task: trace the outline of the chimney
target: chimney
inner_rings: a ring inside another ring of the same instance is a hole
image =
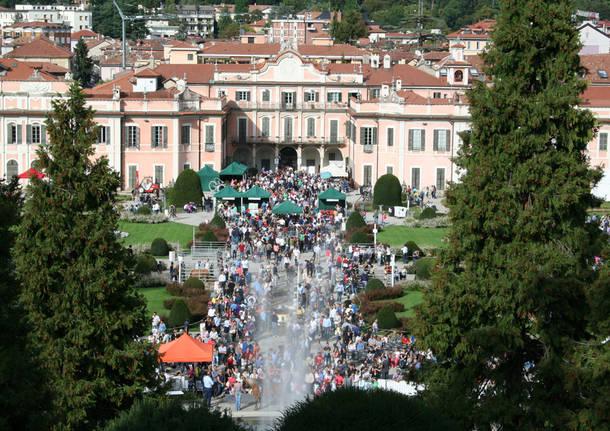
[[[390,69],[391,65],[391,59],[389,54],[386,54],[383,58],[383,68],[386,69]]]
[[[400,91],[402,87],[402,81],[401,79],[397,79],[396,82],[396,91]]]

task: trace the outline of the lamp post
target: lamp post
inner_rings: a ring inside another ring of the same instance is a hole
[[[376,249],[376,236],[378,232],[377,226],[375,222],[374,226],[373,231],[372,230],[374,237],[374,249]]]

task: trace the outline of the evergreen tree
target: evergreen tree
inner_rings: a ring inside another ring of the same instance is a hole
[[[23,196],[18,184],[18,180],[15,176],[11,182],[0,181],[0,253],[0,325],[0,392],[2,396],[0,400],[0,429],[7,430],[41,430],[46,429],[49,413],[48,391],[44,380],[45,376],[40,372],[38,363],[33,357],[35,353],[27,341],[27,328],[22,309],[18,302],[20,287],[15,279],[14,264],[10,251],[14,244],[16,226],[19,222],[23,203]]]
[[[94,159],[93,145],[97,132],[92,110],[85,107],[85,97],[76,84],[67,93],[68,98],[55,100],[46,121],[49,140],[37,149],[39,167],[45,171],[49,181],[33,179],[28,189],[29,199],[26,204],[15,247],[17,274],[23,286],[20,298],[26,313],[28,330],[32,344],[39,350],[37,359],[53,391],[52,404],[57,420],[47,425],[50,430],[93,430],[122,409],[128,408],[145,387],[154,385],[154,356],[146,344],[134,341],[147,329],[144,299],[136,294],[128,266],[127,252],[115,239],[118,217],[114,209],[116,191],[120,184],[119,175],[110,168],[106,158]]]
[[[591,299],[597,297],[607,317],[609,285],[591,265],[601,248],[601,232],[594,223],[586,223],[587,209],[595,202],[590,189],[601,177],[600,171],[589,166],[586,151],[596,124],[591,112],[575,108],[586,85],[580,78],[579,37],[571,21],[571,3],[567,0],[504,0],[490,50],[484,57],[487,76],[492,77],[492,87],[477,81],[468,95],[471,111],[472,132],[463,134],[463,146],[455,162],[465,173],[446,195],[452,221],[449,247],[436,274],[433,286],[425,293],[425,305],[417,312],[418,332],[426,347],[430,347],[438,359],[427,377],[430,399],[443,405],[469,429],[489,429],[494,423],[505,430],[579,428],[584,407],[594,413],[595,395],[602,384],[607,388],[608,365],[604,365],[606,382],[593,378],[594,372],[586,373],[576,347],[590,345],[609,353],[601,342],[608,332],[608,325],[593,326]],[[600,367],[603,356],[591,356],[585,367]]]
[[[91,85],[92,78],[93,64],[92,59],[88,57],[88,50],[83,38],[80,38],[75,46],[74,55],[74,64],[73,69],[74,75],[74,79],[79,81],[83,86],[87,87]]]

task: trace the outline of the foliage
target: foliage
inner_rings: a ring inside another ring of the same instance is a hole
[[[386,287],[382,281],[376,278],[373,278],[367,281],[366,290],[367,293],[377,290],[385,289],[385,287]]]
[[[603,271],[595,271],[590,262],[600,254],[603,234],[593,223],[586,223],[587,209],[597,204],[590,190],[601,178],[600,170],[590,168],[586,149],[593,136],[595,121],[590,111],[576,108],[587,83],[580,79],[579,37],[571,18],[572,11],[570,1],[515,0],[503,4],[488,53],[484,55],[486,76],[492,77],[492,84],[477,82],[468,94],[472,131],[462,134],[463,145],[455,161],[463,176],[446,193],[452,221],[449,248],[444,252],[432,286],[424,291],[426,304],[417,312],[417,331],[424,348],[430,348],[439,361],[430,365],[426,378],[431,401],[444,405],[466,428],[555,429],[596,429],[599,419],[607,415],[598,408],[609,403],[607,372],[608,347],[601,344],[608,313],[609,281]],[[602,321],[595,311],[601,304],[605,316]]]
[[[191,314],[183,298],[177,298],[172,307],[171,310],[168,321],[168,327],[172,328],[176,327],[180,327],[184,325],[185,321],[191,321]]]
[[[115,238],[118,216],[114,210],[116,190],[120,187],[120,179],[105,157],[93,157],[96,126],[91,108],[85,107],[85,96],[76,85],[71,85],[66,99],[53,99],[53,111],[48,114],[46,122],[49,141],[37,148],[36,155],[49,180],[30,180],[27,193],[32,197],[26,203],[14,250],[17,273],[23,287],[19,298],[25,312],[30,340],[38,351],[35,358],[53,390],[51,401],[55,419],[45,425],[48,430],[93,430],[120,411],[129,407],[145,388],[156,386],[155,369],[156,357],[147,344],[134,341],[148,328],[145,301],[134,290],[126,251]]]
[[[418,398],[406,396],[396,392],[378,389],[365,391],[350,387],[327,392],[319,396],[295,403],[284,411],[274,427],[274,431],[307,431],[311,430],[322,431],[343,429],[348,430],[368,431],[389,430],[405,430],[450,431],[460,429],[439,410],[434,410]]]
[[[83,86],[88,87],[91,85],[92,81],[93,65],[93,61],[88,55],[88,49],[83,38],[80,38],[77,43],[74,49],[74,59],[73,64],[74,80],[78,80]]]
[[[122,211],[119,216],[119,220],[122,222],[134,223],[149,224],[156,224],[165,223],[169,221],[168,217],[164,214],[160,213],[152,215],[144,215],[134,214],[130,211]]]
[[[421,248],[413,241],[408,241],[404,244],[407,246],[408,250],[407,256],[412,257],[414,252],[417,251],[419,252],[419,256],[421,257],[425,256],[425,254]]]
[[[350,235],[349,239],[349,243],[354,244],[359,244],[370,243],[372,242],[370,238],[366,233],[364,230],[359,229],[354,231],[352,235]]]
[[[138,215],[151,215],[152,213],[152,211],[150,207],[146,205],[142,205],[137,208],[136,213]]]
[[[170,248],[167,242],[164,238],[156,238],[152,241],[150,251],[153,256],[166,256],[169,254]]]
[[[331,34],[335,40],[336,43],[348,43],[359,39],[368,35],[368,30],[361,13],[357,11],[352,11],[344,14],[341,21],[337,21],[337,15],[334,15],[331,24]]]
[[[177,299],[178,298],[169,298],[164,300],[163,300],[162,304],[165,309],[170,310],[172,309],[174,304]]]
[[[433,218],[425,219],[415,218],[409,217],[404,219],[404,226],[408,227],[417,228],[425,228],[430,229],[445,228],[449,227],[451,223],[449,215],[437,215],[437,216]]]
[[[226,224],[224,220],[220,215],[216,214],[215,214],[211,221],[209,223],[210,227],[214,227],[212,226],[218,227],[224,229],[226,228]],[[204,230],[201,228],[201,224],[200,226],[200,230]]]
[[[432,208],[431,207],[427,207],[419,214],[418,219],[431,219],[436,217],[437,215],[436,211]]]
[[[379,178],[375,184],[374,191],[374,205],[394,206],[398,206],[402,205],[402,187],[397,177],[391,174],[385,174]]]
[[[384,329],[390,329],[400,327],[401,325],[400,321],[397,318],[393,310],[390,306],[384,306],[377,311],[376,317],[378,321],[379,328]]]
[[[193,169],[185,169],[180,173],[170,194],[168,197],[169,203],[179,207],[181,207],[190,202],[194,202],[197,203],[201,201],[202,193],[200,177]]]
[[[368,290],[368,282],[367,285],[367,289],[365,295],[368,300],[371,301],[390,299],[393,299],[401,297],[403,293],[403,287],[391,287],[379,289],[372,290]]]
[[[360,298],[361,299],[360,310],[359,310],[363,315],[367,321],[371,321],[376,318],[376,314],[381,308],[388,307],[394,312],[404,312],[405,308],[404,304],[398,302],[392,301],[369,301],[365,295],[361,295]]]
[[[118,11],[112,2],[101,0],[93,0],[91,4],[93,30],[98,33],[108,37],[117,38],[122,38],[121,22],[121,18]],[[144,38],[148,34],[148,30],[143,20],[126,20],[126,35],[128,40],[132,40]],[[136,4],[122,0],[116,0],[125,15],[136,15],[140,14]]]
[[[147,253],[143,253],[136,256],[136,262],[133,270],[135,274],[141,275],[145,275],[150,273],[156,270],[157,266],[157,262],[156,258],[152,255]]]
[[[432,268],[437,264],[437,259],[430,257],[424,257],[426,258],[419,259],[414,263],[415,269],[415,273],[418,279],[423,280],[428,280],[430,277]]]
[[[355,228],[362,227],[366,226],[366,223],[360,212],[357,211],[353,211],[348,218],[346,222],[346,228],[347,230],[351,230]]]
[[[207,241],[216,242],[219,240],[218,239],[215,234],[210,230],[204,231],[201,237],[201,241]]]
[[[129,411],[124,412],[107,424],[104,431],[164,431],[169,430],[192,431],[245,431],[244,427],[233,421],[227,413],[209,409],[201,404],[189,405],[188,410],[182,401],[173,398],[162,399],[147,398],[134,404]]]
[[[201,290],[205,289],[204,288],[204,283],[200,280],[196,278],[188,278],[183,284],[184,288],[193,288]]]

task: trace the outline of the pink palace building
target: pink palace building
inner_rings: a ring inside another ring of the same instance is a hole
[[[419,188],[435,185],[441,191],[460,176],[451,160],[461,143],[459,133],[469,129],[469,111],[464,94],[474,80],[485,78],[476,59],[464,56],[464,45],[456,45],[441,63],[427,70],[406,64],[391,66],[389,55],[366,64],[313,62],[304,60],[297,49],[285,49],[272,58],[255,64],[166,64],[123,73],[113,80],[86,91],[89,105],[96,111],[96,119],[102,128],[97,138],[96,155],[108,157],[111,165],[122,174],[124,190],[132,190],[138,181],[148,177],[163,187],[174,181],[183,169],[199,170],[207,165],[218,171],[235,159],[251,167],[270,169],[287,165],[311,172],[331,171],[350,175],[357,185],[373,184],[382,174],[393,173],[404,184]],[[69,82],[17,60],[0,59],[1,134],[0,175],[6,178],[19,174],[34,165],[36,145],[46,141],[44,119],[53,98],[67,89]],[[610,130],[610,84],[607,77],[610,66],[610,55],[583,56],[583,63],[590,71],[582,77],[592,82],[583,99],[583,108],[591,109],[599,120],[599,133],[589,145],[591,163],[602,167],[607,173],[595,193],[610,199],[608,136]]]

